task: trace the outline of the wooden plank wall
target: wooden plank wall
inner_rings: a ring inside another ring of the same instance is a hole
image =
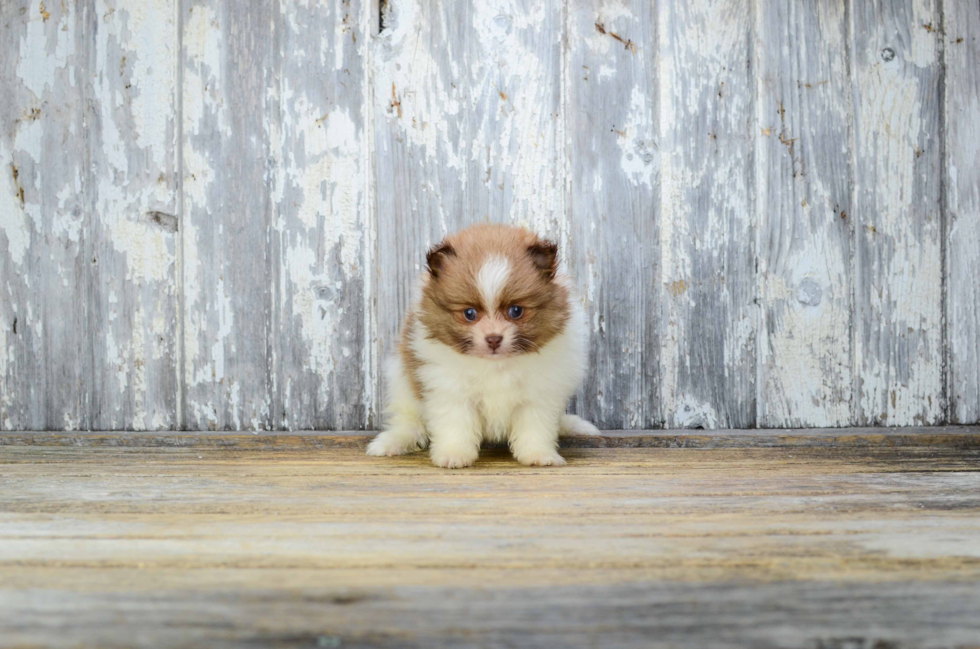
[[[592,371],[572,407],[604,428],[886,426],[980,422],[980,81],[980,5],[974,0],[546,0],[418,0],[240,3],[229,0],[88,0],[72,3],[13,0],[0,4],[0,422],[1,429],[369,429],[379,427],[384,390],[380,376],[427,247],[449,231],[479,220],[522,223],[559,240],[590,316]]]

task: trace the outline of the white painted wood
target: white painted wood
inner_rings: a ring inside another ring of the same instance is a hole
[[[949,421],[956,423],[980,422],[980,275],[980,145],[980,3],[949,0],[943,4],[945,20],[945,95],[944,99],[945,153],[946,259],[947,384],[949,403]]]
[[[682,0],[546,0],[421,0],[243,3],[226,0],[91,0],[69,3],[11,0],[0,9],[0,429],[362,429],[380,426],[381,361],[390,351],[427,247],[458,227],[483,220],[523,223],[558,240],[590,313],[590,377],[571,406],[605,428],[902,425],[980,422],[980,139],[980,5],[952,0]]]
[[[369,187],[367,51],[371,32],[369,2],[313,3],[288,0],[279,4],[277,54],[281,70],[273,88],[279,103],[277,155],[274,270],[278,275],[274,314],[277,364],[275,426],[287,429],[357,429],[373,426],[374,393],[373,314],[369,300],[373,281],[371,261],[374,242]]]
[[[940,15],[933,0],[854,1],[852,5],[853,62],[852,67],[855,108],[855,302],[855,341],[859,425],[927,425],[943,419],[942,341],[941,164],[940,102],[941,63],[938,36]]]
[[[0,225],[4,240],[0,305],[4,323],[0,339],[0,428],[34,428],[45,425],[63,428],[150,429],[173,428],[176,423],[176,327],[175,56],[176,34],[173,8],[169,2],[110,1],[85,3],[4,3],[2,18],[4,57],[2,111]]]
[[[84,299],[92,285],[87,281],[94,252],[85,158],[88,118],[83,110],[88,61],[85,8],[56,6],[42,13],[38,2],[4,2],[0,7],[0,47],[2,51],[0,109],[0,185],[0,310],[3,320],[0,335],[0,424],[5,429],[53,427],[78,429],[91,426],[92,385],[84,381],[92,361],[90,312]]]
[[[91,419],[93,427],[112,429],[171,429],[176,427],[178,318],[177,269],[176,257],[179,226],[177,199],[176,121],[177,25],[174,0],[99,0],[93,3],[87,46],[93,49],[90,66],[91,94],[86,100],[92,110],[88,127],[88,213],[91,217],[92,237],[97,242],[88,274],[91,288],[86,300],[92,321],[93,371],[89,380],[93,391]]]
[[[651,428],[662,424],[659,389],[659,236],[657,224],[659,161],[655,72],[658,56],[656,17],[652,3],[575,0],[569,3],[565,103],[570,179],[568,256],[587,307],[590,330],[590,371],[576,399],[578,412],[601,427],[621,429]]]
[[[758,129],[753,135],[757,143],[759,274],[762,325],[759,334],[759,425],[763,427],[810,426],[845,426],[852,422],[852,368],[851,321],[853,289],[851,267],[852,214],[851,195],[853,172],[849,151],[851,147],[852,106],[848,70],[848,26],[845,0],[809,0],[797,2],[758,0],[755,44]]]
[[[748,0],[669,0],[658,4],[661,192],[660,200],[662,333],[661,350],[662,399],[667,427],[753,427],[756,423],[756,337],[758,318],[756,303],[753,145],[757,135],[754,111],[754,75],[752,69],[752,10]]]
[[[366,303],[370,288],[369,153],[365,131],[368,13],[361,3],[324,6],[288,1],[271,7],[224,2],[186,3],[183,16],[184,78],[183,124],[184,204],[188,225],[183,234],[184,274],[184,425],[192,429],[359,428],[372,424],[374,372],[370,339],[373,313]]]
[[[273,12],[260,3],[241,3],[228,0],[182,0],[182,106],[183,226],[181,230],[183,275],[183,383],[182,426],[192,429],[267,429],[274,426],[273,405],[275,366],[271,315],[275,278],[272,255],[273,191],[275,184],[275,163],[270,135],[277,127],[278,108],[274,88]]]

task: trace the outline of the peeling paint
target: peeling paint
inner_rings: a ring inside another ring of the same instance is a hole
[[[663,287],[678,286],[681,281],[692,288],[675,296],[668,290],[661,291],[661,387],[665,426],[688,425],[681,403],[708,418],[713,426],[752,426],[756,424],[755,393],[757,316],[755,304],[752,159],[744,153],[743,141],[752,141],[752,79],[748,65],[751,43],[746,19],[752,15],[745,0],[721,2],[670,2],[662,4],[658,21],[660,124],[660,250]],[[704,413],[700,404],[716,405],[718,410]],[[721,87],[729,88],[727,96],[719,96]],[[687,71],[699,70],[693,78]]]
[[[786,12],[774,5],[762,7],[757,26],[756,58],[758,70],[756,120],[764,138],[758,142],[757,171],[759,229],[758,236],[760,308],[760,338],[758,346],[759,423],[763,426],[844,426],[852,422],[852,379],[851,310],[852,306],[851,231],[838,220],[849,205],[853,169],[840,163],[849,159],[852,115],[848,102],[841,100],[852,92],[847,72],[847,16],[842,3],[803,3]],[[815,30],[799,30],[797,24],[819,25]],[[801,86],[809,92],[800,98]]]
[[[934,34],[920,26],[939,17],[932,2],[913,1],[914,20],[901,28],[910,32],[912,51],[907,53],[918,68],[901,64],[902,55],[887,63],[873,55],[884,39],[874,31],[867,34],[867,53],[854,74],[861,95],[856,107],[858,209],[864,227],[857,230],[858,271],[856,357],[861,360],[858,368],[860,416],[858,424],[925,425],[940,422],[942,415],[942,336],[943,318],[940,291],[943,273],[940,239],[939,184],[923,173],[925,164],[936,169],[938,148],[933,143],[941,119],[933,99],[940,87]],[[900,20],[886,12],[885,20]]]
[[[390,0],[384,32],[375,38],[371,4],[299,1],[271,10],[236,4],[98,0],[89,8],[35,0],[1,26],[3,51],[14,63],[2,73],[5,101],[0,110],[0,426],[168,428],[180,424],[173,400],[186,399],[185,421],[193,427],[307,427],[368,421],[377,408],[378,360],[390,348],[425,246],[469,221],[520,222],[561,241],[590,313],[594,375],[577,402],[618,425],[745,426],[937,423],[944,417],[944,388],[953,420],[969,424],[980,410],[976,291],[978,178],[974,14],[928,0],[897,3],[819,3],[770,7],[741,0],[524,4],[509,0],[467,4]]]
[[[948,334],[946,356],[947,368],[946,385],[951,423],[964,424],[980,421],[980,290],[976,269],[980,268],[980,157],[976,154],[980,146],[980,71],[976,63],[980,58],[980,14],[968,3],[944,3],[944,36],[946,40],[943,50],[945,125],[946,180],[944,200],[947,208],[945,317]]]
[[[462,108],[457,92],[438,75],[430,80],[434,84],[420,89],[421,76],[439,68],[439,63],[429,51],[427,42],[431,28],[419,13],[421,7],[413,2],[394,2],[389,5],[389,28],[380,37],[379,45],[382,49],[382,55],[375,71],[375,96],[381,100],[389,97],[389,119],[397,119],[401,130],[411,143],[418,148],[420,154],[432,159],[439,155],[439,163],[463,173],[461,180],[465,181],[465,166],[458,150],[448,137],[448,133],[440,127],[443,116],[456,116]],[[413,52],[411,59],[403,60],[392,55],[396,51]]]
[[[656,159],[653,135],[653,125],[650,118],[649,99],[638,87],[634,87],[631,92],[630,107],[626,122],[623,124],[622,133],[618,139],[619,145],[622,151],[621,165],[624,173],[635,183],[640,182],[652,188],[654,165]]]
[[[432,31],[448,29],[441,21],[434,25],[421,6],[407,1],[390,5],[388,28],[379,41],[374,89],[377,100],[386,104],[381,114],[413,148],[413,164],[438,166],[439,174],[452,179],[452,187],[442,182],[439,191],[453,195],[472,192],[488,218],[525,224],[540,232],[562,238],[563,185],[558,153],[561,134],[555,81],[558,59],[556,49],[541,47],[557,15],[550,3],[524,8],[510,3],[474,4],[470,32],[483,55],[471,58],[464,64],[431,45],[445,37]],[[441,201],[435,200],[434,209],[440,210]],[[488,154],[495,162],[487,163]]]
[[[12,170],[14,166],[10,159],[10,155],[2,145],[0,145],[0,188],[0,229],[5,237],[7,253],[17,266],[23,265],[25,255],[30,245],[29,223],[24,206],[20,198],[22,191],[12,173],[3,173],[2,170]]]
[[[693,396],[683,395],[677,401],[673,422],[674,426],[678,428],[713,429],[723,425],[711,404],[697,401]]]
[[[69,57],[74,54],[74,41],[68,37],[62,38],[57,36],[60,31],[68,31],[71,12],[63,12],[59,23],[49,23],[42,13],[43,2],[32,2],[27,14],[28,18],[20,43],[20,54],[17,65],[17,77],[26,89],[32,92],[37,101],[41,99],[47,91],[55,89],[58,84],[57,76],[59,70],[67,69]]]

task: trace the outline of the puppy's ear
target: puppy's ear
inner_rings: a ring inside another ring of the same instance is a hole
[[[426,256],[427,269],[433,278],[437,278],[444,268],[447,260],[449,256],[455,256],[456,252],[451,245],[445,242],[442,242],[432,247],[428,252]]]
[[[537,241],[528,248],[528,252],[534,265],[543,275],[546,279],[550,280],[554,278],[557,272],[558,264],[558,249],[557,244],[547,240],[542,240]]]

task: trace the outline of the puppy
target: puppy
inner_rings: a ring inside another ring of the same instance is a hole
[[[564,412],[568,401],[584,377],[587,361],[585,316],[568,278],[558,272],[557,246],[523,228],[501,225],[476,225],[452,235],[429,251],[420,295],[404,321],[397,355],[388,365],[389,400],[386,410],[387,428],[368,445],[368,455],[389,456],[415,452],[428,447],[433,465],[448,468],[468,467],[476,461],[482,441],[506,441],[514,457],[524,465],[559,466],[567,464],[557,451],[559,434],[599,434],[594,425]]]

